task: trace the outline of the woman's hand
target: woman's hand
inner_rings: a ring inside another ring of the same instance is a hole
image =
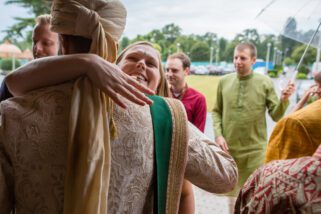
[[[220,137],[216,137],[215,141],[220,148],[224,151],[228,153],[229,148],[228,147],[227,143],[224,137],[222,136],[218,136]]]
[[[131,77],[122,71],[117,65],[110,63],[99,57],[95,55],[92,55],[93,59],[92,63],[90,63],[90,67],[86,73],[89,78],[97,88],[98,88],[108,95],[115,103],[124,108],[126,108],[125,104],[119,99],[119,95],[120,95],[137,104],[142,105],[148,104],[152,104],[152,102],[144,93],[153,95],[154,91],[141,84]]]

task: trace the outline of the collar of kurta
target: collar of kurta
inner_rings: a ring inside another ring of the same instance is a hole
[[[172,87],[170,87],[170,91],[173,98],[181,100],[183,97],[188,88],[187,82],[184,87],[180,93],[176,93],[174,92]]]
[[[247,80],[252,78],[253,76],[253,70],[252,73],[248,75],[244,76],[240,76],[237,72],[237,76],[239,80]]]

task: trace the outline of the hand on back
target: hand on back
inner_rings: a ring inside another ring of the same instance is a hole
[[[227,143],[224,137],[222,136],[220,136],[216,138],[215,141],[218,145],[223,151],[228,152],[229,148],[228,149]]]
[[[131,77],[122,71],[117,65],[110,63],[99,57],[96,57],[95,63],[91,63],[92,69],[89,70],[87,74],[90,79],[94,85],[108,95],[115,103],[124,108],[126,108],[124,102],[119,99],[119,95],[120,95],[135,103],[139,105],[152,104],[152,102],[144,93],[152,95],[155,93],[147,87],[141,84]]]

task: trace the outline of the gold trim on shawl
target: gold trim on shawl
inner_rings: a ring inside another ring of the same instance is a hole
[[[187,118],[185,109],[181,102],[177,100],[169,98],[164,98],[168,105],[172,114],[172,121],[173,126],[172,139],[172,143],[170,157],[168,176],[166,203],[166,213],[171,214],[178,213],[179,204],[184,177],[187,159],[188,140],[187,123]]]

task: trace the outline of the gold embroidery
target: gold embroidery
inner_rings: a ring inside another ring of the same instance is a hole
[[[166,206],[166,213],[178,213],[179,203],[184,176],[187,159],[188,140],[187,129],[187,118],[185,110],[180,101],[173,99],[165,99],[171,111],[172,115],[173,126],[172,143],[170,157],[169,169],[167,189]]]

